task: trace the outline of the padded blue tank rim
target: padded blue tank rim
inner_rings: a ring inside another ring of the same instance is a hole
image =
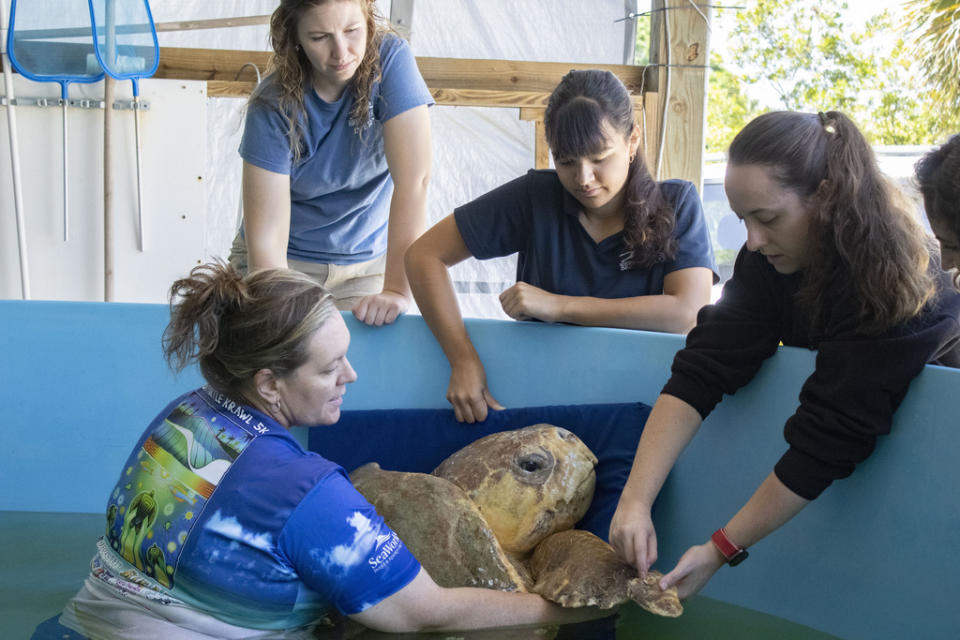
[[[126,72],[120,71],[105,63],[101,51],[97,28],[96,11],[94,5],[94,0],[88,0],[95,55],[100,66],[108,76],[118,80],[128,79],[133,81],[134,94],[138,96],[138,82],[140,78],[152,76],[157,70],[159,63],[159,45],[154,22],[148,0],[142,0],[144,7],[155,54],[152,66],[148,69]],[[123,0],[106,0],[110,2],[119,2]]]
[[[12,0],[7,32],[7,51],[11,64],[22,76],[37,82],[58,82],[61,86],[61,99],[68,100],[68,83],[94,83],[103,79],[105,75],[102,71],[94,76],[88,75],[61,74],[51,75],[36,74],[27,70],[18,60],[15,53],[15,20],[17,5],[17,0]],[[93,27],[91,22],[91,37],[93,37]]]

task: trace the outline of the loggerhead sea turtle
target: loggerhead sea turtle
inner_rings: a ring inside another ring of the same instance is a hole
[[[564,428],[540,424],[521,429],[491,434],[452,454],[430,474],[386,471],[373,462],[353,471],[350,479],[411,550],[434,580],[442,586],[478,586],[510,591],[534,592],[565,607],[594,606],[608,609],[631,599],[655,614],[676,618],[683,611],[675,589],[661,591],[656,582],[662,574],[652,571],[642,581],[634,568],[620,560],[610,545],[588,531],[571,529],[588,509],[594,490],[596,457],[576,436]]]

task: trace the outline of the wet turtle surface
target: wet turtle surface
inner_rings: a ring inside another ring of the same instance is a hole
[[[675,589],[661,591],[657,583],[661,573],[649,571],[646,582],[639,578],[635,569],[620,560],[610,545],[589,532],[571,529],[587,510],[594,494],[596,457],[572,432],[551,425],[539,424],[522,429],[491,434],[452,454],[431,474],[384,471],[375,464],[364,465],[350,474],[355,486],[373,505],[437,583],[444,587],[473,586],[511,591],[534,592],[565,607],[595,606],[609,609],[630,599],[657,615],[676,617],[683,611]]]

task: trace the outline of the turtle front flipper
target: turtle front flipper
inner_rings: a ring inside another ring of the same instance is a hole
[[[628,600],[628,582],[637,575],[634,569],[621,561],[610,546],[592,533],[582,530],[567,530],[553,534],[542,541],[534,550],[528,565],[534,581],[532,591],[551,601],[566,607],[596,606],[602,609],[609,609]]]
[[[683,607],[680,601],[676,587],[670,587],[663,591],[659,585],[659,581],[664,575],[657,571],[649,571],[644,579],[636,578],[630,581],[628,588],[629,597],[646,610],[657,615],[668,617],[679,617],[683,612]]]
[[[611,608],[631,599],[647,611],[667,617],[678,617],[683,609],[674,587],[663,592],[657,583],[662,574],[654,571],[648,573],[646,582],[640,580],[634,567],[622,561],[611,546],[590,532],[582,530],[567,530],[549,536],[536,547],[529,563],[534,582],[532,590],[547,599],[567,607],[594,606],[604,609]]]

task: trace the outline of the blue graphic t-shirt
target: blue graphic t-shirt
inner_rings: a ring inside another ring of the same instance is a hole
[[[366,499],[356,491],[340,466],[312,452],[305,452],[286,429],[261,412],[231,400],[208,386],[187,394],[171,403],[149,426],[128,459],[107,505],[106,541],[120,563],[130,565],[126,577],[146,578],[152,588],[233,625],[262,629],[290,629],[316,621],[332,605],[345,614],[358,613],[405,587],[417,574],[421,566]]]

